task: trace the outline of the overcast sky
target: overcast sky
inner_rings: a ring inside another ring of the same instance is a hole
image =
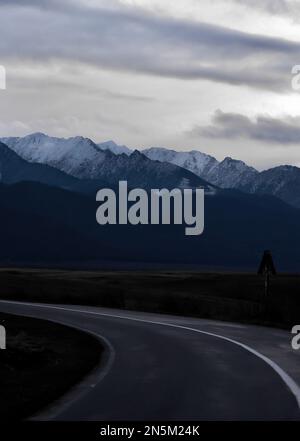
[[[260,169],[284,163],[300,165],[300,93],[291,88],[292,67],[300,64],[300,0],[0,0],[0,65],[5,66],[7,73],[7,90],[0,90],[0,136],[21,136],[37,131],[64,137],[82,135],[99,142],[110,139],[133,148],[163,146],[180,150],[197,149],[222,159],[226,156],[238,158]]]

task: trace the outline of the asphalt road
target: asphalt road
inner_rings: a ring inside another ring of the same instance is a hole
[[[82,306],[30,304],[0,301],[0,311],[47,319],[76,327],[94,334],[101,339],[106,348],[103,362],[92,374],[61,399],[35,417],[38,420],[156,420],[300,420],[300,351],[294,351],[291,347],[291,335],[287,332],[273,329],[197,319],[176,317]]]

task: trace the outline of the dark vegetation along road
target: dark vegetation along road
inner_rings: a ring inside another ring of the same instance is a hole
[[[6,349],[0,351],[0,419],[1,423],[8,420],[19,420],[30,416],[59,398],[90,372],[99,364],[103,351],[103,347],[97,339],[83,332],[55,323],[43,320],[7,314],[0,312],[0,325],[5,326],[7,338]]]
[[[194,271],[85,271],[34,269],[0,269],[0,299],[55,303],[77,304],[154,312],[242,322],[290,329],[299,322],[300,312],[300,275],[281,274],[271,279],[270,295],[266,298],[264,294],[264,278],[254,273],[202,273]]]
[[[102,365],[73,390],[50,408],[40,412],[35,418],[41,420],[174,420],[299,420],[300,390],[300,353],[291,349],[291,335],[288,331],[200,319],[116,310],[84,306],[32,304],[0,301],[0,311],[47,319],[84,329],[105,340],[105,349]]]

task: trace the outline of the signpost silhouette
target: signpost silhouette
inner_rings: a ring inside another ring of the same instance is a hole
[[[273,260],[272,255],[270,250],[265,250],[263,256],[262,260],[259,267],[258,272],[259,275],[264,275],[265,277],[265,296],[268,296],[269,292],[270,284],[270,275],[275,275],[277,274],[275,266]]]

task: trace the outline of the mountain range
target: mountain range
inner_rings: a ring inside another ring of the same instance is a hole
[[[38,133],[21,138],[2,138],[0,145],[0,203],[1,211],[0,226],[3,238],[0,251],[0,262],[11,264],[84,263],[97,262],[143,262],[200,265],[216,268],[255,268],[259,261],[262,250],[271,248],[281,269],[298,270],[300,265],[300,210],[299,185],[300,171],[297,167],[282,166],[259,172],[240,161],[227,158],[220,162],[214,158],[198,151],[180,152],[159,148],[154,148],[142,151],[128,151],[126,147],[110,142],[97,144],[87,138],[79,137],[64,139]],[[183,226],[175,225],[137,226],[133,227],[124,225],[101,227],[95,222],[96,202],[94,193],[103,186],[116,186],[121,179],[128,180],[129,186],[146,188],[203,187],[210,196],[205,199],[205,231],[202,236],[191,238],[184,235]]]
[[[87,138],[79,137],[66,139],[50,137],[41,133],[36,133],[22,138],[4,138],[0,139],[4,143],[13,151],[29,163],[48,165],[78,179],[103,181],[108,185],[117,185],[120,180],[127,180],[131,187],[150,188],[190,188],[203,187],[209,192],[213,192],[217,189],[195,174],[188,170],[173,164],[151,160],[137,150],[132,152],[131,155],[112,153],[109,148],[103,149]]]
[[[53,179],[66,184],[60,187],[75,189],[76,185],[81,192],[94,187],[91,181],[98,180],[98,184],[107,185],[117,185],[119,180],[128,180],[132,186],[145,188],[164,187],[168,188],[195,187],[203,186],[209,192],[215,192],[217,188],[226,189],[234,189],[253,194],[267,194],[278,197],[296,208],[300,208],[300,168],[294,166],[284,165],[276,167],[260,172],[241,161],[227,157],[222,161],[196,150],[181,152],[159,147],[155,147],[139,151],[130,149],[123,145],[118,145],[113,140],[97,144],[88,138],[76,137],[66,139],[48,136],[40,132],[20,138],[14,137],[0,139],[5,144],[22,158],[31,163],[45,164],[66,173],[64,177],[48,170],[46,175],[52,173]],[[66,174],[78,179],[89,181],[85,183],[86,188],[80,183],[71,183]],[[45,183],[52,184],[46,179]]]
[[[284,165],[276,167],[260,172],[242,161],[226,157],[223,161],[219,161],[215,158],[209,155],[196,150],[188,151],[177,151],[160,147],[154,147],[147,149],[141,150],[141,153],[154,161],[173,164],[188,170],[210,183],[221,188],[234,189],[238,189],[245,192],[257,194],[269,194],[275,196],[300,209],[300,168],[288,165]],[[108,150],[117,155],[123,155],[130,156],[134,151],[123,145],[118,145],[113,141],[96,144],[102,150]],[[15,141],[10,141],[7,143],[13,146]]]
[[[43,164],[26,161],[18,155],[6,145],[0,142],[0,182],[7,185],[28,181],[43,183],[47,185],[81,193],[93,194],[101,187],[106,186],[105,182],[101,180],[78,179],[53,167]]]
[[[227,157],[222,161],[218,161],[211,156],[198,151],[180,152],[163,148],[152,148],[142,151],[146,156],[154,160],[176,164],[191,171],[211,183],[221,188],[237,189],[246,192],[256,194],[267,194],[275,196],[300,209],[300,168],[286,165],[276,167],[260,172],[241,161]]]
[[[159,147],[155,147],[139,151],[131,149],[124,145],[118,145],[113,140],[96,144],[92,140],[82,137],[76,137],[67,139],[50,137],[40,132],[20,138],[14,137],[0,139],[6,145],[27,161],[45,164],[56,168],[76,178],[89,180],[97,179],[114,186],[117,181],[123,179],[132,180],[132,185],[147,188],[155,186],[177,187],[188,186],[192,187],[199,186],[210,187],[210,191],[215,187],[226,189],[237,189],[247,193],[273,195],[300,209],[300,168],[293,166],[284,165],[260,172],[241,161],[227,157],[222,161],[197,150],[179,152],[174,150]],[[182,169],[192,173],[185,173]],[[172,165],[178,168],[170,167]]]

